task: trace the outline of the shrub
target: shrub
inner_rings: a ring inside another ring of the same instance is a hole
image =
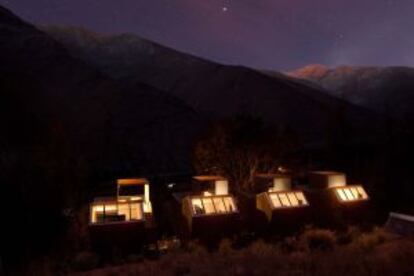
[[[97,267],[99,261],[99,257],[95,254],[91,252],[86,251],[82,252],[81,252],[76,255],[73,261],[73,265],[74,269],[79,270],[89,270]]]
[[[255,256],[260,258],[261,257],[266,257],[274,255],[277,255],[277,251],[276,247],[270,244],[265,242],[263,240],[259,240],[255,242],[247,249],[245,249]]]
[[[362,250],[371,250],[380,245],[394,238],[393,237],[392,235],[381,228],[375,228],[373,231],[365,233],[360,234],[358,237],[356,237],[350,245],[353,249]]]
[[[320,250],[321,251],[331,250],[335,247],[337,240],[335,233],[333,231],[325,229],[318,229],[308,228],[299,238],[302,248],[308,251]]]
[[[193,255],[198,256],[204,256],[208,254],[208,253],[205,247],[202,246],[199,242],[195,241],[192,241],[188,243],[186,247],[187,251]]]
[[[345,245],[350,244],[357,239],[358,239],[361,234],[362,234],[360,229],[358,227],[354,226],[349,226],[346,231],[338,234],[337,237],[337,243],[340,245]]]
[[[292,253],[300,250],[300,245],[297,238],[293,236],[294,237],[288,237],[286,238],[278,244],[281,251],[285,253]]]
[[[230,254],[234,251],[233,249],[231,240],[227,239],[224,239],[220,242],[218,250],[219,254],[220,254],[225,256]]]

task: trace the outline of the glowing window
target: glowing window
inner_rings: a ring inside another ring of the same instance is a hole
[[[360,197],[360,196],[357,189],[355,187],[351,187],[353,188],[350,188],[350,190],[352,194],[354,199],[359,199]]]
[[[143,218],[142,213],[142,202],[126,202],[122,201],[120,202],[106,202],[94,203],[91,207],[91,217],[90,219],[91,223],[101,223],[120,222],[124,221],[125,222],[133,220],[140,220]]]
[[[337,192],[341,200],[345,201],[347,200],[347,196],[346,195],[342,189],[337,189]]]
[[[224,213],[226,212],[226,208],[225,206],[222,198],[213,198],[213,200],[217,213]]]
[[[364,187],[358,186],[357,189],[360,195],[359,199],[360,198],[365,199],[368,199],[368,196],[363,188]]]
[[[297,199],[295,194],[293,193],[288,193],[287,195],[291,204],[291,206],[298,206],[299,204],[298,199]]]
[[[236,212],[237,210],[237,209],[234,202],[233,198],[229,197],[224,197],[223,200],[227,210],[227,212]]]
[[[139,220],[143,219],[142,209],[140,204],[136,203],[130,205],[130,220]]]
[[[215,214],[232,213],[237,211],[236,206],[232,197],[225,197],[219,196],[217,197],[211,197],[193,198],[191,201],[192,206],[194,215],[204,215]]]
[[[335,192],[339,200],[343,202],[367,200],[368,196],[362,186],[348,186],[347,187],[335,188]]]
[[[353,200],[355,199],[352,193],[350,188],[345,188],[344,190],[343,188],[344,193],[345,193],[347,198],[349,199],[347,200]]]
[[[285,193],[282,193],[278,194],[280,200],[282,204],[282,206],[288,207],[291,206],[291,205],[287,196]]]
[[[304,192],[295,192],[295,194],[298,200],[299,205],[308,205],[308,203],[303,193]]]
[[[123,219],[121,220],[129,221],[130,219],[130,205],[127,203],[120,203],[122,204],[118,204],[118,215],[122,217]]]
[[[197,215],[200,215],[205,213],[204,208],[203,206],[200,198],[193,198],[192,201],[193,213]]]
[[[204,209],[207,215],[208,214],[215,213],[215,210],[212,199],[210,198],[204,198],[203,201]]]
[[[282,205],[279,200],[279,196],[278,198],[277,194],[271,194],[270,197],[273,204],[274,209],[275,208],[279,208],[283,206]]]
[[[299,191],[294,191],[290,192],[280,192],[270,193],[269,195],[273,205],[273,208],[277,209],[280,208],[302,207],[308,205],[308,201],[307,201],[303,192]]]

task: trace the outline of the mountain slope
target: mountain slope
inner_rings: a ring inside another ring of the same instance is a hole
[[[318,65],[311,65],[290,73],[288,75],[310,81],[321,86],[330,91],[334,95],[348,101],[368,108],[387,115],[410,124],[414,123],[414,69],[406,67],[353,67],[345,66],[331,69]]]
[[[4,206],[11,206],[3,216],[8,225],[2,239],[2,263],[20,262],[27,252],[31,254],[49,248],[61,231],[66,231],[67,224],[63,224],[62,209],[80,207],[89,200],[90,192],[102,182],[124,176],[148,175],[155,173],[187,172],[191,169],[189,149],[201,122],[197,113],[170,94],[166,94],[150,86],[138,83],[126,84],[114,80],[73,56],[57,41],[0,6],[0,170],[1,196]]]
[[[101,71],[125,82],[139,81],[161,89],[185,101],[188,105],[212,118],[227,118],[242,113],[249,113],[261,117],[268,122],[292,129],[305,140],[314,142],[324,136],[336,123],[334,118],[340,117],[358,133],[373,131],[371,125],[375,124],[375,118],[362,109],[353,106],[327,95],[324,91],[290,79],[281,75],[276,77],[271,77],[251,69],[242,67],[221,65],[178,52],[132,35],[104,35],[77,28],[61,27],[45,27],[41,28],[66,46],[73,55],[93,66]]]
[[[188,129],[192,129],[197,116],[194,111],[172,97],[153,88],[145,85],[129,87],[112,80],[84,62],[71,56],[64,47],[44,33],[15,17],[9,11],[2,9],[0,20],[1,27],[0,36],[4,38],[0,44],[0,52],[2,59],[1,70],[5,72],[13,72],[16,78],[21,77],[23,84],[24,74],[35,80],[40,88],[42,108],[49,109],[54,114],[48,117],[62,118],[67,136],[79,145],[84,145],[82,151],[89,151],[96,146],[96,153],[103,158],[102,149],[106,148],[103,137],[115,136],[112,126],[119,128],[126,118],[134,123],[134,127],[129,126],[129,137],[133,138],[136,133],[141,139],[136,143],[149,141],[153,142],[161,140],[174,142],[174,138],[169,137],[142,135],[146,130],[142,125],[148,125],[151,120],[150,128],[156,128],[159,122],[159,129],[165,129],[167,124],[175,132],[178,124],[186,129],[179,133],[186,133]],[[143,147],[147,155],[151,156],[151,149],[158,150],[159,146],[153,145],[153,148]],[[137,108],[132,110],[126,110],[125,105],[126,100],[130,105],[135,104]],[[31,89],[27,88],[25,92],[29,100],[32,96]],[[152,163],[159,163],[159,159],[149,157]],[[184,137],[177,137],[178,141],[182,140],[189,141]],[[174,153],[175,147],[166,147]],[[167,118],[168,120],[163,119],[158,122],[155,118]]]

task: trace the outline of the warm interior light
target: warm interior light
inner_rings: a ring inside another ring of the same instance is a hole
[[[104,202],[96,203],[92,204],[90,214],[91,212],[90,223],[105,223],[125,221],[134,221],[143,219],[143,209],[142,202],[128,202],[112,201],[110,202]]]
[[[273,180],[273,185],[270,189],[269,187],[269,192],[273,192],[286,191],[291,189],[291,178],[289,177],[275,177]]]
[[[226,213],[231,213],[238,212],[233,198],[229,196],[210,196],[208,197],[201,197],[191,198],[191,202],[193,213],[193,215],[210,215]]]
[[[218,180],[216,181],[215,182],[215,195],[227,195],[228,193],[228,181],[226,180]]]
[[[334,189],[334,191],[337,197],[341,202],[360,201],[366,200],[369,198],[366,192],[362,186],[346,186],[344,187],[338,187]]]
[[[308,202],[303,192],[301,191],[290,191],[288,192],[277,192],[269,193],[269,196],[272,203],[274,209],[285,208],[297,207],[301,207],[308,206]]]
[[[346,186],[346,175],[341,173],[337,173],[339,174],[333,174],[328,176],[328,186],[329,188],[340,187]]]

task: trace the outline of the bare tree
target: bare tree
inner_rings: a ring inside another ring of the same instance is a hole
[[[249,116],[240,116],[235,119],[218,122],[212,125],[205,135],[196,143],[193,158],[195,167],[198,173],[220,174],[229,178],[234,188],[238,190],[249,191],[254,190],[254,175],[259,172],[275,172],[279,166],[286,163],[289,153],[295,148],[295,143],[291,133],[285,130],[279,128],[267,126],[259,119]]]

